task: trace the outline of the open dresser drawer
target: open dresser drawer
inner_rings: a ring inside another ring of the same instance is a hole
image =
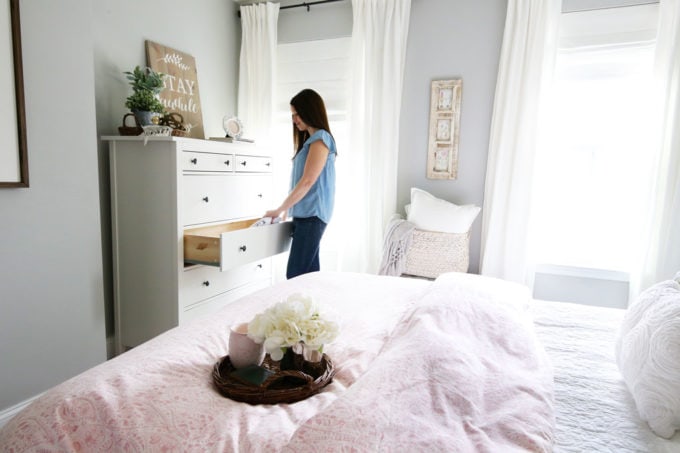
[[[188,263],[218,266],[223,271],[251,262],[287,251],[291,244],[292,222],[283,222],[275,224],[256,227],[249,227],[258,220],[257,218],[209,226],[189,229],[184,230],[184,261]]]

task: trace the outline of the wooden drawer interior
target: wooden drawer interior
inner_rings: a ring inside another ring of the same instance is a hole
[[[184,261],[187,263],[217,266],[223,271],[251,262],[287,251],[290,246],[292,227],[292,221],[250,228],[259,218],[254,218],[208,226],[188,229],[184,229]]]

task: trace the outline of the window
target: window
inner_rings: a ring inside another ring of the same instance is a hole
[[[552,88],[547,97],[546,108],[536,160],[533,211],[534,256],[537,263],[551,264],[628,272],[632,269],[634,248],[630,246],[642,232],[645,189],[649,187],[650,145],[653,141],[651,108],[655,29],[657,4],[564,14]]]
[[[276,193],[285,194],[290,190],[290,168],[293,151],[291,115],[289,101],[299,91],[306,88],[315,89],[323,98],[328,114],[331,131],[335,139],[339,156],[336,162],[336,197],[333,218],[324,235],[321,245],[321,262],[324,270],[336,270],[338,256],[342,248],[342,227],[341,220],[350,218],[337,211],[344,203],[341,198],[349,193],[340,189],[351,173],[350,162],[342,157],[347,141],[347,115],[349,95],[349,66],[351,37],[279,44],[277,51],[278,55],[276,89],[276,99],[274,116],[275,154],[280,164],[276,167],[288,169],[277,173],[280,179],[276,181]]]

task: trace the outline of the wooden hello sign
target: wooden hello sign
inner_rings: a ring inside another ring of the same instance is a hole
[[[145,42],[147,61],[148,66],[157,72],[165,74],[164,81],[165,88],[160,94],[160,100],[167,112],[176,112],[182,115],[188,136],[201,139],[205,138],[204,133],[195,59],[190,55],[148,40]]]

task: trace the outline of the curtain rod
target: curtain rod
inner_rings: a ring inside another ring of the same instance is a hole
[[[317,0],[319,1],[309,2],[310,3],[305,2],[298,4],[283,6],[280,7],[281,10],[302,7],[306,7],[306,8],[309,13],[310,9],[310,6],[328,3],[338,2],[339,1],[344,1],[342,0]]]
[[[297,8],[301,7],[305,7],[309,13],[311,6],[342,1],[345,0],[317,0],[319,1],[307,2],[284,6],[280,6],[279,10]],[[240,9],[238,12],[238,16],[240,19],[241,15]]]

